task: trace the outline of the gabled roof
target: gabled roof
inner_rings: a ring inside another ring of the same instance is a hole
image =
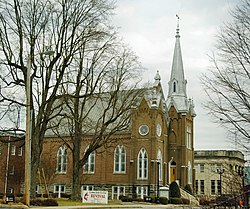
[[[147,86],[143,88],[134,89],[129,91],[125,90],[117,92],[118,100],[111,105],[110,104],[110,99],[112,96],[112,92],[107,92],[90,97],[87,101],[85,101],[84,109],[87,114],[82,122],[83,124],[83,131],[86,135],[93,134],[97,133],[99,128],[101,128],[103,122],[107,121],[112,116],[120,114],[118,118],[111,124],[108,125],[106,132],[112,131],[116,126],[118,130],[120,126],[122,128],[117,132],[129,132],[131,127],[127,126],[122,127],[122,122],[125,118],[129,118],[132,109],[138,108],[144,98],[150,108],[163,108],[167,119],[168,115],[168,112],[166,108],[164,95],[160,81],[159,71],[157,75],[154,83]],[[69,121],[66,117],[61,119],[60,124],[61,122],[58,132],[61,135],[70,135],[71,131]],[[60,114],[64,116],[71,114],[69,109],[65,106]],[[46,135],[52,136],[56,134],[51,130],[46,131]],[[126,110],[122,115],[119,108],[126,108]],[[71,101],[69,105],[73,107],[73,101]],[[55,125],[58,121],[54,120]],[[51,125],[54,123],[52,121]],[[105,114],[105,117],[102,115]],[[118,125],[121,123],[121,126]]]

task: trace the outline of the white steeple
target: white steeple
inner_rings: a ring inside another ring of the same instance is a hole
[[[178,112],[182,112],[187,113],[191,107],[187,98],[186,87],[187,81],[185,80],[183,64],[182,57],[180,42],[179,25],[179,17],[177,14],[177,25],[176,34],[175,39],[176,37],[174,52],[172,67],[170,81],[168,82],[169,86],[168,96],[167,101],[167,105],[169,109],[173,104]]]

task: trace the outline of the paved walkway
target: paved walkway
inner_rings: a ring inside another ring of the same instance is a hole
[[[37,206],[32,206],[28,207],[25,205],[12,205],[0,204],[0,209],[29,209],[27,208],[36,209],[97,209],[95,208],[102,209],[112,209],[119,208],[123,209],[128,208],[145,208],[149,209],[152,208],[156,209],[158,208],[173,209],[171,208],[178,209],[200,209],[200,207],[199,206],[183,205],[174,205],[170,204],[166,205],[157,204],[137,203],[123,203],[125,204],[105,205],[92,205],[72,206],[46,206],[48,207],[41,206],[43,207]]]

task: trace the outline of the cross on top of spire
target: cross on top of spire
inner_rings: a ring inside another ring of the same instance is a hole
[[[178,14],[176,14],[177,20],[177,25],[176,34],[176,38],[179,37],[180,37],[179,32],[179,24],[180,18]]]

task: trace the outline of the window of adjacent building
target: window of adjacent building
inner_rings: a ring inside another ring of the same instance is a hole
[[[16,151],[16,147],[17,146],[13,145],[11,147],[11,155],[15,155]]]
[[[200,180],[200,194],[204,194],[204,180]]]
[[[211,180],[211,194],[214,195],[215,193],[215,180]]]
[[[147,196],[148,188],[147,186],[137,186],[136,189],[137,197],[143,199],[145,195],[146,196]]]
[[[18,150],[18,156],[22,156],[23,152],[23,147],[19,147]]]
[[[198,172],[198,164],[194,164],[194,168],[196,173]]]
[[[61,198],[61,194],[64,193],[65,193],[65,185],[54,185],[54,193],[57,193],[58,194],[58,198]]]
[[[10,170],[10,175],[14,175],[15,169],[13,165]]]
[[[163,168],[162,163],[162,153],[160,149],[158,151],[157,158],[158,162],[157,163],[158,168],[159,180],[162,180],[162,166]]]
[[[40,185],[36,185],[36,194],[40,194]]]
[[[8,193],[11,194],[13,193],[14,189],[12,188],[8,188]]]
[[[86,173],[94,173],[95,163],[95,153],[93,150],[93,153],[92,151],[88,157],[88,160],[87,161],[83,167],[83,172]],[[85,154],[86,152],[89,147],[88,146],[85,150]]]
[[[195,193],[198,194],[199,192],[199,181],[197,179],[195,182]]]
[[[217,180],[217,190],[218,194],[221,194],[221,184],[220,180]]]
[[[61,146],[58,151],[57,156],[57,172],[60,173],[66,173],[67,165],[67,151],[65,147],[66,146]]]
[[[114,155],[114,172],[117,173],[125,173],[126,163],[126,154],[125,149],[123,145],[118,145],[115,150]]]
[[[211,163],[210,168],[211,173],[216,172],[215,165],[216,164],[212,164]]]
[[[143,148],[142,148],[139,153],[138,156],[138,173],[137,171],[138,175],[137,174],[138,178],[139,179],[147,179],[148,177],[148,159],[146,150]]]
[[[200,173],[204,173],[204,164],[200,164]]]
[[[191,127],[189,126],[187,126],[186,135],[186,145],[188,149],[191,149]]]
[[[123,186],[112,186],[112,199],[116,199],[119,200],[119,196],[125,196],[125,187]]]

